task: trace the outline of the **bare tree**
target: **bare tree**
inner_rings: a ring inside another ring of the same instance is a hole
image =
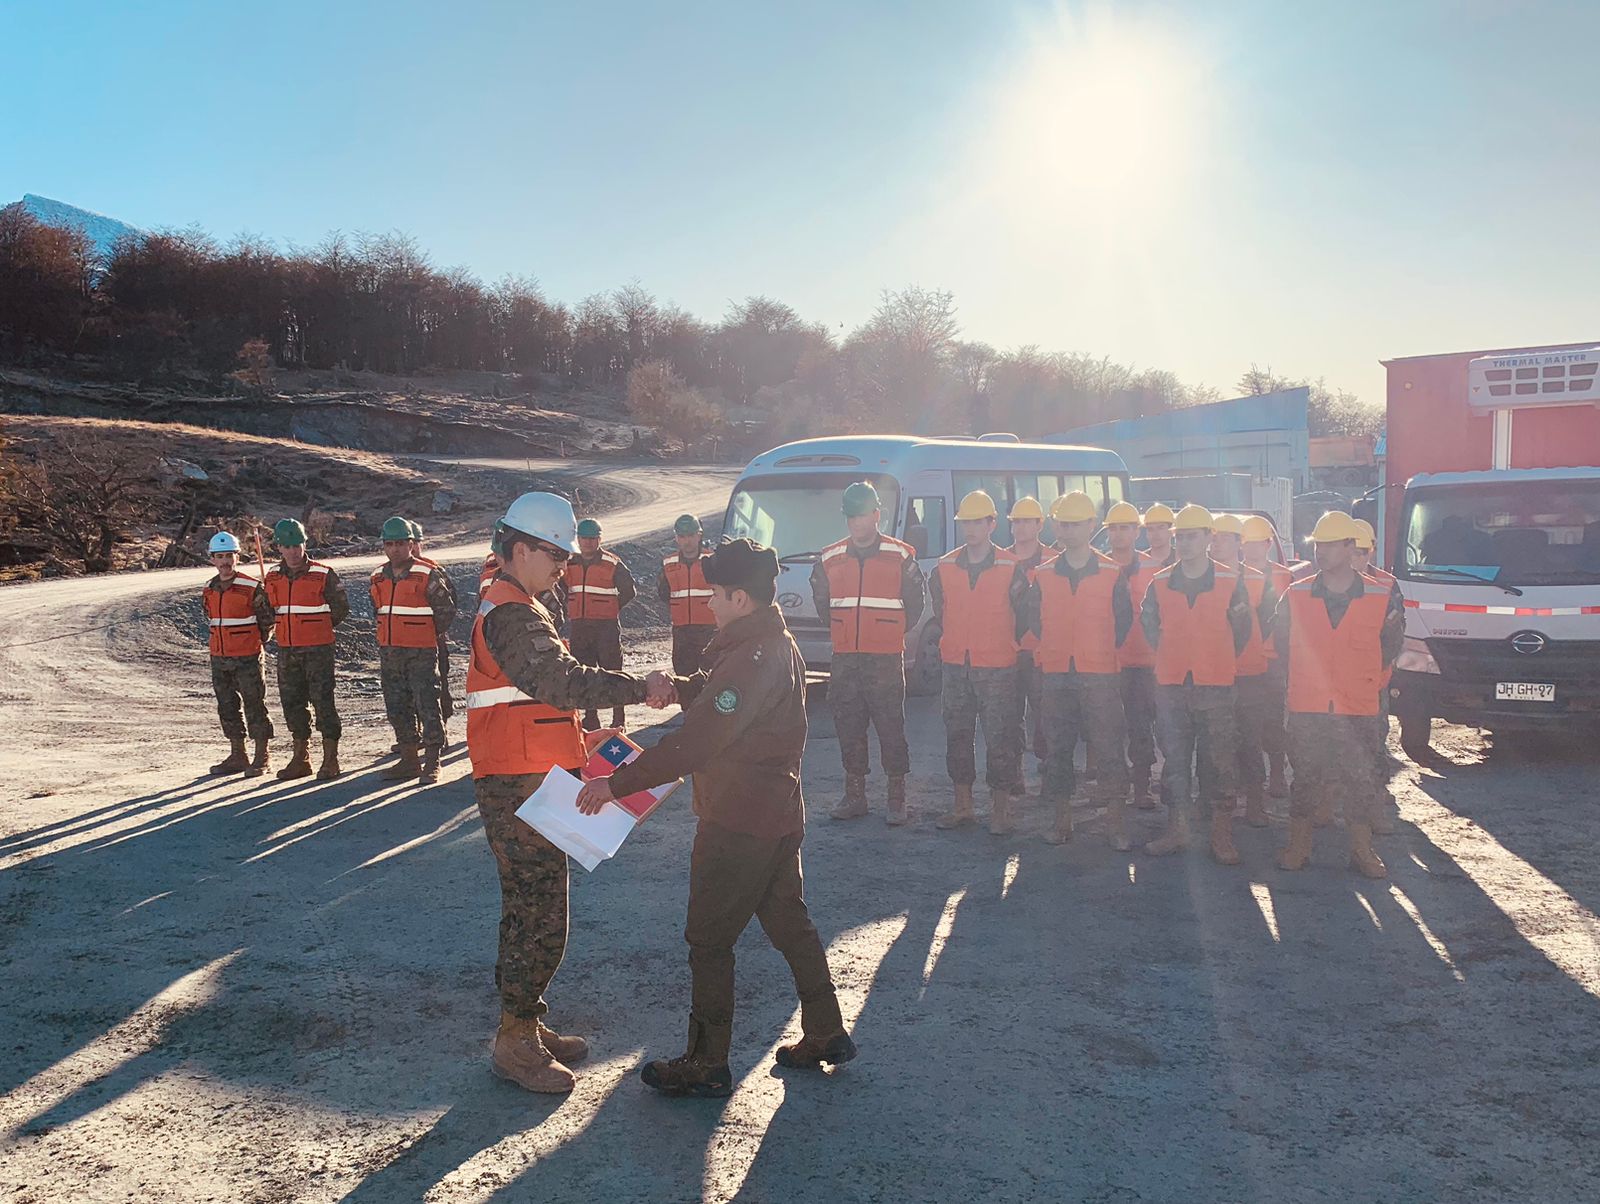
[[[112,548],[127,538],[131,527],[154,516],[161,497],[154,475],[154,465],[144,458],[133,456],[104,435],[93,432],[62,435],[40,448],[37,460],[17,467],[15,483],[17,525],[36,529],[50,538],[57,547],[82,563],[86,573],[106,572],[113,568]]]

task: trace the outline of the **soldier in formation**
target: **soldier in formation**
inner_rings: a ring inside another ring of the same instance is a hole
[[[620,558],[602,546],[602,527],[598,520],[589,517],[576,524],[578,553],[567,562],[564,579],[571,654],[582,663],[617,671],[623,668],[620,615],[638,594],[632,574]],[[586,709],[582,718],[585,731],[600,728],[598,710]],[[625,725],[624,709],[619,705],[611,711],[611,728],[622,729]]]
[[[394,516],[384,522],[381,533],[386,562],[371,574],[369,588],[379,649],[380,677],[387,716],[395,732],[399,753],[398,762],[379,773],[381,778],[395,782],[415,778],[428,785],[438,781],[440,759],[446,740],[441,700],[440,645],[454,619],[457,605],[446,574],[437,564],[415,559],[415,529],[404,517]]]
[[[208,628],[211,675],[222,730],[230,745],[230,754],[209,770],[212,775],[243,774],[247,777],[261,777],[268,768],[273,727],[266,707],[262,657],[263,643],[272,626],[259,579],[236,571],[240,548],[237,538],[224,530],[209,541],[209,559],[217,574],[204,586],[203,599]],[[253,743],[253,755],[247,758],[245,744],[247,734]]]
[[[322,743],[322,760],[315,774],[322,781],[339,777],[338,747],[342,729],[335,696],[335,630],[349,614],[349,603],[343,585],[330,567],[307,556],[305,529],[299,521],[285,518],[275,525],[273,535],[281,561],[266,573],[263,583],[264,614],[272,619],[277,646],[277,673],[280,702],[294,742],[292,758],[275,776],[284,781],[312,775],[309,751],[313,710]]]

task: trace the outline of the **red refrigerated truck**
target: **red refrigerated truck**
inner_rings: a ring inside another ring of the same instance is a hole
[[[1585,343],[1402,358],[1384,362],[1388,373],[1386,438],[1378,517],[1380,561],[1398,577],[1406,605],[1406,639],[1390,688],[1390,706],[1401,724],[1402,744],[1414,760],[1426,757],[1432,718],[1491,728],[1560,726],[1600,720],[1600,340]]]

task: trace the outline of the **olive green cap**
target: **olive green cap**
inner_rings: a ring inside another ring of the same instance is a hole
[[[410,541],[413,537],[411,524],[405,518],[398,516],[392,516],[383,523],[380,537],[385,541]]]
[[[289,518],[278,521],[275,525],[273,531],[274,542],[279,546],[303,546],[307,541],[306,532],[300,521]]]
[[[576,536],[584,538],[600,538],[602,533],[601,525],[596,519],[588,518],[578,522],[576,529]]]
[[[842,505],[843,512],[846,517],[856,517],[871,514],[881,509],[881,499],[874,486],[870,482],[863,481],[853,483],[847,487],[843,494]]]
[[[698,518],[692,514],[683,514],[678,517],[674,524],[673,530],[675,535],[689,535],[702,533],[703,528]]]

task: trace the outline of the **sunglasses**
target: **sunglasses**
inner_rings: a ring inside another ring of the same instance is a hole
[[[572,553],[567,550],[542,542],[536,544],[537,548],[558,564],[562,564],[570,560]]]

